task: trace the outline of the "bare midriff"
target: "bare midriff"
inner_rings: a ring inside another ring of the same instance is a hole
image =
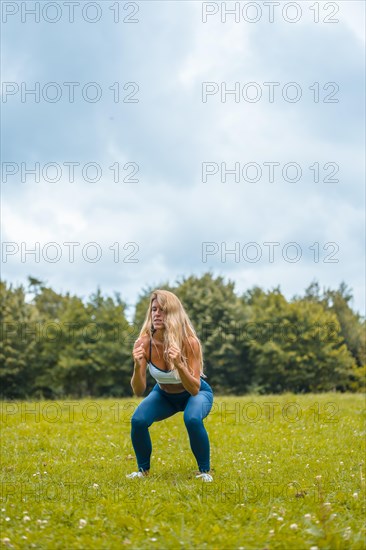
[[[162,390],[167,392],[168,393],[180,393],[186,390],[185,389],[183,385],[184,384],[163,384],[159,383],[159,386]]]

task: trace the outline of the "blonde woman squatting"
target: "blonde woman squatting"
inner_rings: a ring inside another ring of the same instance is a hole
[[[171,291],[157,290],[152,293],[144,322],[133,349],[134,367],[131,385],[135,395],[142,396],[146,389],[146,370],[157,382],[147,397],[140,403],[131,419],[131,438],[136,457],[138,471],[127,475],[128,478],[143,478],[149,474],[152,449],[149,427],[154,423],[165,419],[183,410],[184,422],[188,433],[191,449],[198,465],[199,473],[195,476],[205,482],[213,480],[210,470],[210,445],[208,435],[202,420],[209,414],[213,403],[213,393],[209,384],[204,380],[202,350],[201,345],[192,324],[179,299]]]

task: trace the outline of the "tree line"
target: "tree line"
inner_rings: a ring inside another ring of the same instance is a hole
[[[321,289],[317,282],[313,282],[302,295],[287,300],[278,288],[266,292],[257,286],[240,295],[235,292],[235,284],[207,273],[200,277],[189,276],[173,285],[167,283],[159,286],[175,293],[181,300],[194,325],[203,347],[205,375],[217,394],[227,394],[300,392],[347,391],[356,392],[365,390],[365,320],[351,308],[352,293],[343,282],[337,290]],[[3,281],[0,285],[1,312],[0,357],[0,394],[3,399],[28,399],[95,396],[132,396],[130,383],[133,367],[131,352],[146,313],[152,288],[143,289],[136,305],[133,323],[127,321],[126,314],[127,305],[118,293],[105,297],[99,289],[86,300],[69,293],[59,294],[35,278],[29,276],[27,289],[22,285],[16,287]],[[148,375],[148,390],[155,383]]]

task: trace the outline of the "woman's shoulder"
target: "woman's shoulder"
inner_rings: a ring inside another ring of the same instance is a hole
[[[139,337],[139,338],[143,345],[145,349],[149,346],[150,342],[150,336],[147,334],[145,334]]]
[[[193,336],[189,336],[187,339],[188,343],[188,349],[193,350],[191,351],[195,354],[199,353],[200,348],[200,344],[198,339],[197,338]]]

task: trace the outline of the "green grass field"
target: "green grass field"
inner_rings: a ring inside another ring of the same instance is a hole
[[[153,454],[151,475],[147,479],[127,480],[124,475],[136,469],[130,437],[130,418],[140,399],[59,401],[55,402],[2,402],[2,443],[1,540],[3,548],[76,549],[160,548],[255,549],[365,549],[365,398],[361,395],[330,394],[306,395],[215,397],[214,407],[205,422],[211,440],[211,455],[214,483],[205,483],[195,478],[196,467],[181,413],[151,427]]]

